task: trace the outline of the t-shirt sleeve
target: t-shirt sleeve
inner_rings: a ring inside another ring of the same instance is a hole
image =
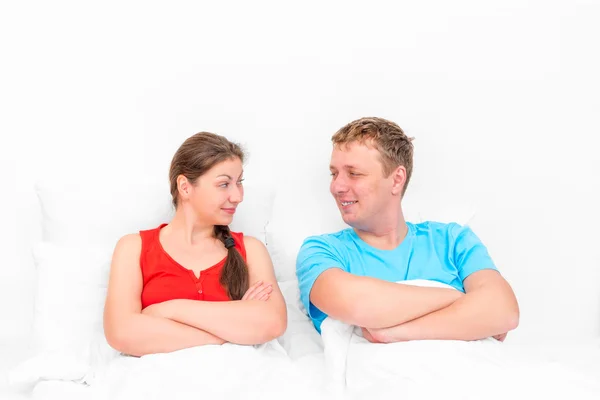
[[[474,232],[469,227],[453,224],[452,228],[452,233],[454,237],[454,261],[457,268],[460,279],[463,281],[471,274],[478,271],[487,269],[498,270],[490,256],[486,247]]]
[[[342,258],[335,247],[330,242],[327,238],[320,236],[313,236],[306,239],[303,243],[298,254],[296,264],[296,272],[298,280],[301,301],[309,316],[313,319],[320,319],[325,316],[321,311],[310,303],[310,293],[317,278],[325,271],[332,268],[338,268],[346,271]]]

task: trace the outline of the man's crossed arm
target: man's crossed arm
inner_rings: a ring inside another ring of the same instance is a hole
[[[335,268],[323,272],[315,282],[310,294],[310,299],[313,304],[331,317],[364,328],[365,335],[370,341],[389,342],[432,339],[463,340],[475,340],[491,336],[500,336],[513,329],[518,325],[519,313],[518,305],[512,289],[496,270],[479,270],[466,278],[464,284],[466,294],[450,289],[402,285],[373,278],[355,276]]]

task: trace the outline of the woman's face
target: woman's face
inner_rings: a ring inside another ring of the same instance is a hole
[[[234,214],[239,203],[243,202],[243,197],[244,191],[242,183],[243,167],[240,158],[233,158],[219,163],[214,166],[204,174],[197,179],[194,185],[190,185],[190,191],[187,199],[199,219],[205,223],[216,225],[228,225],[232,222]]]

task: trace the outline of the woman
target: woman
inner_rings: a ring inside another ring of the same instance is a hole
[[[231,343],[251,345],[265,343],[282,335],[286,328],[287,319],[285,302],[276,281],[271,260],[265,247],[258,239],[228,230],[236,209],[243,198],[242,180],[244,155],[239,146],[218,135],[202,132],[187,139],[174,155],[170,169],[170,184],[175,213],[171,221],[154,229],[124,236],[116,245],[112,262],[104,314],[104,330],[108,343],[116,350],[134,356],[168,352],[201,345]]]

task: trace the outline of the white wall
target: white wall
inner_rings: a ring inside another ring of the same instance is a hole
[[[101,171],[117,171],[133,179],[140,174],[167,177],[168,164],[175,149],[188,136],[200,130],[213,131],[244,142],[250,151],[247,180],[274,179],[303,193],[327,190],[329,136],[343,124],[361,116],[377,115],[395,120],[416,140],[415,172],[406,201],[429,210],[428,215],[442,219],[473,213],[470,223],[488,246],[499,267],[516,290],[522,309],[521,325],[512,340],[529,340],[539,335],[548,339],[590,338],[600,334],[600,322],[599,187],[600,166],[596,154],[600,84],[597,39],[600,35],[598,1],[463,1],[423,1],[401,6],[393,2],[304,2],[293,5],[276,2],[206,2],[126,2],[88,4],[84,2],[22,2],[0,6],[0,35],[3,39],[0,105],[1,164],[0,229],[0,307],[3,317],[0,340],[25,334],[32,299],[22,293],[35,275],[26,255],[37,228],[32,184],[39,176],[61,174],[74,179],[89,173],[91,186]],[[289,212],[305,213],[300,205]]]

